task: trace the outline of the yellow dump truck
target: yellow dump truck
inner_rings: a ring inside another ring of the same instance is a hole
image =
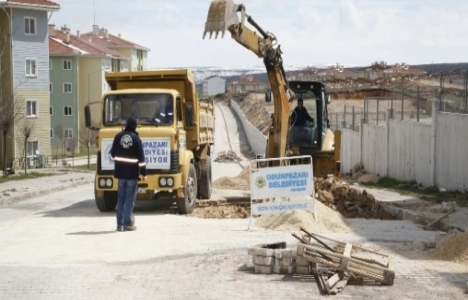
[[[115,210],[117,200],[117,179],[113,176],[114,162],[110,154],[114,136],[124,128],[128,117],[133,117],[138,123],[137,131],[142,141],[147,165],[148,177],[146,182],[139,181],[137,200],[174,199],[180,214],[188,214],[194,210],[197,199],[210,199],[212,187],[211,162],[210,158],[214,139],[214,103],[203,103],[198,100],[193,71],[186,69],[182,70],[165,70],[107,73],[104,77],[112,90],[103,95],[102,100],[92,104],[99,104],[100,125],[96,126],[97,119],[93,105],[86,105],[85,110],[85,123],[88,128],[99,130],[98,139],[97,167],[95,181],[95,198],[98,209],[103,212]]]

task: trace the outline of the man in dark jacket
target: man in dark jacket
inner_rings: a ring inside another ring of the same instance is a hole
[[[117,231],[131,231],[136,230],[136,226],[133,225],[131,220],[138,186],[138,179],[141,173],[145,182],[147,177],[146,163],[142,143],[136,131],[137,123],[135,119],[129,118],[124,130],[116,135],[114,139],[110,155],[114,158],[115,164],[114,176],[118,179],[118,192],[117,215]]]
[[[163,98],[160,100],[160,104],[157,111],[155,116],[155,120],[157,123],[164,124],[172,124],[173,120],[173,104],[171,100],[169,99]]]
[[[290,121],[292,125],[297,126],[305,126],[307,122],[308,121],[312,123],[314,122],[314,119],[308,114],[307,110],[303,105],[303,99],[299,98],[297,102],[297,106],[294,110],[291,116],[291,120]]]

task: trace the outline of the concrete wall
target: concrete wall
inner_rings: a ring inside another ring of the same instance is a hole
[[[387,173],[387,142],[386,127],[364,126],[363,129],[362,144],[367,146],[362,148],[362,162],[366,169],[367,170],[372,170],[372,172],[380,176],[381,176]]]
[[[345,142],[346,146],[344,148],[342,144],[341,155],[341,173],[349,173],[352,169],[354,165],[360,162],[361,152],[361,137],[360,133],[351,130],[345,129],[342,132],[342,143]]]
[[[435,164],[436,168],[435,179],[436,185],[450,190],[459,189],[468,191],[468,115],[445,113],[439,113],[437,118],[435,152],[436,153]]]
[[[389,157],[388,176],[403,181],[415,181],[426,186],[433,186],[431,176],[432,169],[431,154],[431,141],[432,143],[431,132],[432,128],[431,124],[424,124],[407,121],[402,121],[390,120],[390,131],[388,148],[389,152]]]
[[[343,173],[348,173],[355,164],[362,163],[367,171],[377,174],[382,177],[389,177],[403,181],[415,181],[425,186],[435,186],[451,190],[459,190],[468,191],[468,129],[468,115],[446,113],[438,112],[434,106],[433,124],[426,124],[408,121],[388,120],[386,127],[380,127],[364,124],[363,130],[359,133],[348,130],[343,130],[342,139],[341,164]]]
[[[245,115],[235,101],[231,101],[231,107],[234,111],[238,117],[242,124],[248,140],[253,153],[256,154],[260,154],[264,155],[266,148],[267,140],[266,136],[262,134],[259,130],[248,121]]]

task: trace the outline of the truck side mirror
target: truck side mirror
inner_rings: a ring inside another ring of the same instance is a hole
[[[186,105],[186,126],[187,128],[193,126],[194,124],[194,120],[193,105],[187,104]]]
[[[90,128],[91,126],[91,117],[90,106],[86,105],[84,108],[85,124],[86,128]]]
[[[331,96],[332,95],[327,95],[326,101],[327,99],[327,104],[331,104],[332,99]]]
[[[270,98],[272,98],[271,95],[272,97],[271,93],[272,95],[271,91],[266,91],[265,94],[265,102],[269,103],[269,101],[270,103],[272,99]]]

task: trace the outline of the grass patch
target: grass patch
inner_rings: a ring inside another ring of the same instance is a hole
[[[468,206],[468,193],[463,193],[455,191],[451,191],[441,192],[438,188],[434,187],[424,187],[414,181],[410,182],[404,182],[393,179],[388,177],[384,177],[379,179],[378,183],[363,183],[361,185],[375,188],[391,190],[397,192],[401,194],[407,195],[424,200],[439,203],[446,201],[456,201],[459,206]]]
[[[42,177],[46,177],[50,176],[59,175],[58,173],[50,173],[34,172],[30,172],[25,174],[23,173],[18,173],[14,175],[10,175],[7,177],[0,177],[0,183],[5,183],[5,182],[22,180],[33,179]]]

